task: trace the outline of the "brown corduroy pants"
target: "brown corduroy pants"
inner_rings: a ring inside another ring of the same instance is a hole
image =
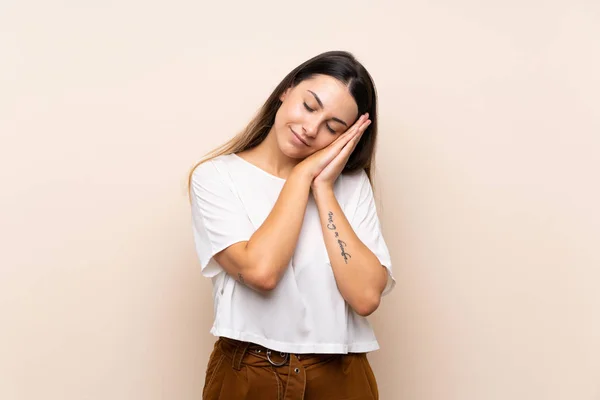
[[[272,351],[256,344],[220,337],[216,342],[208,363],[203,394],[203,400],[379,400],[376,380],[365,353],[335,354],[291,354]]]

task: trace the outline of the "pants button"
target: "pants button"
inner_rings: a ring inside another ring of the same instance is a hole
[[[294,372],[297,374],[298,374],[300,370],[298,369],[300,368],[295,368]]]

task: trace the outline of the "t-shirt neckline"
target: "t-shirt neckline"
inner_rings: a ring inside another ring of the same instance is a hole
[[[241,157],[234,153],[229,154],[233,156],[242,162],[246,164],[259,171],[265,175],[281,182],[286,182],[286,179],[276,176],[270,173],[250,162]]]

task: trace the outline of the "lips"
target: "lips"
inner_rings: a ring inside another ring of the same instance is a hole
[[[302,143],[308,147],[310,147],[300,136],[293,131],[294,130],[290,128],[291,131],[294,136]]]

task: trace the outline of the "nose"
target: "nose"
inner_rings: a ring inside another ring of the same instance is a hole
[[[305,135],[311,138],[315,138],[318,132],[320,122],[317,118],[314,118],[306,120],[302,127]]]

